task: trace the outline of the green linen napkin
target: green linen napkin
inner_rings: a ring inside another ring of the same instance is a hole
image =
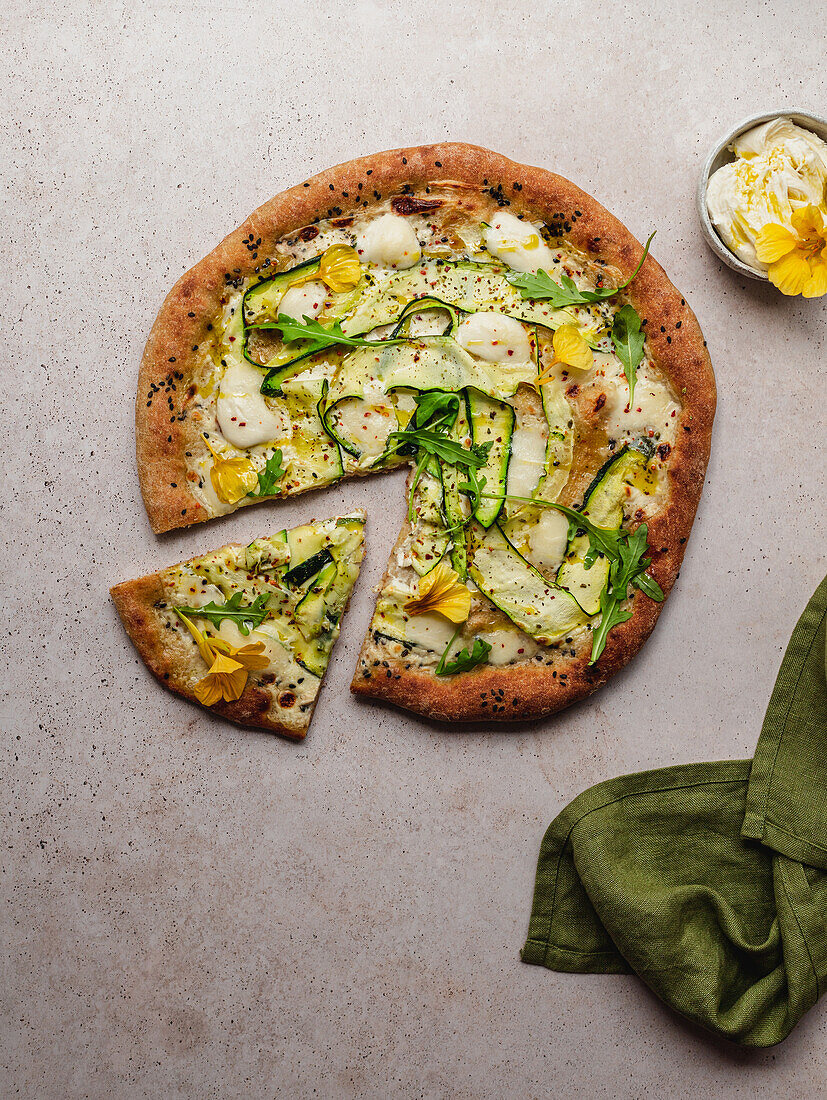
[[[745,1046],[767,1047],[782,1040],[827,987],[827,684],[825,680],[827,577],[814,594],[793,632],[772,694],[753,761],[715,762],[672,767],[606,781],[582,793],[552,822],[542,842],[524,961],[559,971],[579,973],[636,973],[673,1009],[706,1028]]]

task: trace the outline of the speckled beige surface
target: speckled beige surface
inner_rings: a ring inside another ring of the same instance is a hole
[[[0,519],[6,542],[3,616],[0,1095],[12,1097],[566,1097],[818,1098],[827,1090],[827,1006],[819,1004],[781,1048],[751,1055],[714,1041],[670,1015],[634,978],[562,976],[519,963],[542,829],[578,791],[599,780],[644,767],[751,754],[779,658],[796,617],[825,570],[825,302],[789,301],[722,268],[703,244],[693,205],[695,174],[711,140],[745,114],[787,105],[824,112],[822,5],[722,2],[634,7],[585,3],[469,6],[415,2],[331,4],[214,0],[40,4],[5,0],[0,57],[2,99],[4,334]],[[154,313],[171,282],[268,195],[324,166],[374,149],[446,138],[474,141],[571,176],[643,236],[656,227],[655,253],[700,316],[718,372],[720,402],[708,483],[683,573],[652,640],[632,666],[589,702],[531,728],[455,732],[350,699],[347,689],[372,597],[403,508],[401,473],[157,539],[148,530],[133,465],[132,404],[138,357]],[[225,542],[360,504],[370,509],[369,552],[309,737],[301,746],[231,728],[161,691],[140,664],[106,595],[109,584]]]

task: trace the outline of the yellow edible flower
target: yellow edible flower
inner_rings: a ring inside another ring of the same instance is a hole
[[[585,371],[592,368],[594,360],[592,351],[577,325],[572,323],[560,326],[554,333],[552,341],[555,359],[542,370],[538,380],[541,384],[547,381],[551,376],[552,368],[559,363],[568,366]]]
[[[469,589],[459,580],[459,575],[442,560],[437,566],[419,580],[417,596],[406,602],[404,608],[406,612],[416,615],[432,612],[438,612],[455,624],[463,623],[468,617],[470,612],[471,596]]]
[[[248,459],[241,457],[226,458],[213,448],[206,436],[202,437],[214,459],[210,472],[210,479],[217,496],[224,503],[235,504],[255,488],[258,482],[258,477],[255,467]]]
[[[179,618],[183,621],[195,640],[202,658],[209,667],[208,673],[194,685],[193,691],[199,702],[208,707],[221,700],[232,701],[239,699],[246,685],[249,670],[260,670],[268,667],[269,659],[263,655],[264,645],[262,641],[236,647],[223,639],[205,636],[181,611],[175,611]]]
[[[768,279],[785,295],[802,294],[805,298],[818,297],[827,293],[827,229],[822,208],[814,205],[808,205],[793,212],[791,219],[794,232],[782,225],[771,223],[763,226],[756,239],[756,253],[760,262],[768,264]]]
[[[354,289],[358,284],[361,277],[361,269],[357,251],[351,246],[339,244],[328,248],[322,256],[318,276],[332,292],[343,292]]]

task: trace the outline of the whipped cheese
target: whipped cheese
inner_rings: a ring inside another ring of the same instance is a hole
[[[730,147],[737,159],[714,172],[708,181],[706,196],[710,219],[726,245],[741,261],[757,271],[767,271],[767,266],[758,259],[755,246],[757,235],[766,224],[775,223],[792,230],[791,215],[802,206],[824,204],[827,181],[827,144],[814,133],[796,125],[789,118],[781,117],[750,129],[736,139]]]

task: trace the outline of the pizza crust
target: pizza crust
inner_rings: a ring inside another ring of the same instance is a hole
[[[185,452],[200,442],[197,426],[189,419],[187,401],[194,391],[197,360],[193,351],[207,336],[209,319],[219,313],[227,286],[254,275],[282,237],[314,221],[357,212],[408,187],[449,184],[485,190],[502,206],[554,225],[573,247],[629,277],[642,255],[642,246],[616,218],[569,180],[539,168],[521,165],[480,147],[459,143],[445,143],[377,153],[332,168],[266,202],[202,261],[181,278],[169,294],[152,329],[141,365],[136,417],[138,466],[143,496],[153,530],[159,532],[205,520],[208,513],[188,491]],[[653,574],[667,595],[678,574],[704,480],[716,402],[714,374],[698,322],[685,301],[650,254],[626,295],[643,319],[647,319],[647,349],[656,367],[666,375],[682,404],[675,443],[669,456],[667,504],[648,524]],[[632,602],[633,618],[612,630],[597,667],[588,667],[590,641],[552,667],[486,667],[448,679],[394,665],[389,676],[375,677],[360,662],[351,689],[357,694],[382,698],[432,717],[453,721],[538,717],[557,710],[591,693],[634,656],[654,627],[661,607],[636,590]],[[152,398],[153,385],[162,393],[162,400]]]

